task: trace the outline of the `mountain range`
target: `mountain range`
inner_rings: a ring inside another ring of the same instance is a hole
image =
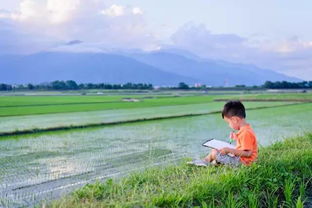
[[[204,59],[187,52],[176,50],[164,50],[155,52],[126,52],[96,53],[86,52],[82,53],[66,52],[44,52],[28,55],[8,55],[0,57],[0,83],[16,84],[35,83],[47,82],[57,80],[74,80],[79,83],[110,83],[122,84],[127,82],[140,83],[150,83],[155,85],[168,86],[176,85],[180,82],[184,82],[191,85],[198,83],[205,84],[211,86],[231,86],[240,84],[249,85],[258,85],[262,84],[266,81],[302,81],[296,78],[287,76],[267,69],[262,69],[252,65],[230,63],[225,61]]]

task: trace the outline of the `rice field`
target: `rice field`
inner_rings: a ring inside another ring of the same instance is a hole
[[[0,115],[0,132],[11,132],[28,129],[42,129],[60,126],[87,125],[91,123],[106,123],[119,121],[124,123],[108,126],[104,125],[94,128],[73,129],[0,137],[0,206],[16,207],[25,206],[33,206],[44,200],[56,199],[88,183],[109,178],[122,176],[151,167],[178,163],[182,159],[186,157],[199,158],[210,151],[200,145],[205,139],[212,138],[227,140],[230,129],[221,118],[218,111],[222,109],[224,102],[214,102],[214,99],[228,97],[223,95],[182,95],[175,97],[170,94],[158,97],[146,95],[127,96],[144,101],[138,102],[123,102],[124,95],[112,96],[8,96],[0,97]],[[260,145],[265,146],[292,136],[299,136],[311,131],[312,121],[312,102],[280,102],[244,102],[247,109],[247,118],[256,131]],[[141,118],[150,119],[146,121],[127,123],[127,121]],[[169,118],[152,120],[156,117],[168,117],[182,115],[180,118]],[[290,94],[290,98],[301,98],[302,94]],[[302,99],[310,99],[311,95],[307,93]],[[273,95],[268,95],[261,98],[266,98]],[[256,96],[254,95],[240,95],[244,96]]]
[[[77,96],[44,96],[10,97],[4,96],[0,98],[0,116],[4,117],[9,116],[19,116],[24,115],[45,114],[71,112],[79,112],[103,110],[116,109],[125,109],[136,108],[153,107],[162,106],[181,105],[211,102],[213,98],[209,96],[197,96],[175,97],[155,97],[133,96],[129,97],[123,96]],[[128,101],[129,98],[134,100],[135,102]]]
[[[76,112],[58,113],[39,115],[10,116],[0,117],[1,126],[0,127],[0,133],[12,132],[36,129],[45,129],[57,127],[84,126],[100,123],[107,124],[114,122],[124,122],[135,121],[141,119],[148,119],[152,120],[157,118],[193,115],[210,114],[220,111],[223,103],[217,102],[209,102],[201,104],[194,103],[194,104],[158,106],[154,107],[136,108],[125,109],[103,110],[98,111]],[[274,107],[295,104],[294,102],[266,102],[262,103],[258,102],[246,102],[246,107],[250,109],[269,107]]]

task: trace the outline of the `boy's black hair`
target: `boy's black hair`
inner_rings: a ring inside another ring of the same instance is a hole
[[[222,117],[224,120],[224,117],[229,117],[236,116],[242,118],[246,118],[246,114],[244,105],[238,100],[231,100],[233,101],[228,101],[224,106],[222,113]]]

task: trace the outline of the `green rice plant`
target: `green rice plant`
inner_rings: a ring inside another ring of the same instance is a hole
[[[124,96],[117,96],[10,96],[0,96],[0,116],[14,116],[23,115],[46,114],[54,113],[77,112],[94,111],[98,110],[117,109],[136,109],[146,107],[168,106],[181,105],[194,104],[209,103],[213,101],[214,96],[194,96],[168,97],[159,97],[152,99],[144,99],[144,96],[137,96],[129,95],[133,98],[136,98],[142,100],[139,102],[127,102],[123,101]]]

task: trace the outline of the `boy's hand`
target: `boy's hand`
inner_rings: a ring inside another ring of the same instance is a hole
[[[228,136],[232,139],[237,140],[237,136],[235,132],[230,132],[230,136]]]
[[[230,153],[230,148],[226,147],[224,148],[223,148],[219,150],[221,154],[224,154],[222,155],[229,153]]]

